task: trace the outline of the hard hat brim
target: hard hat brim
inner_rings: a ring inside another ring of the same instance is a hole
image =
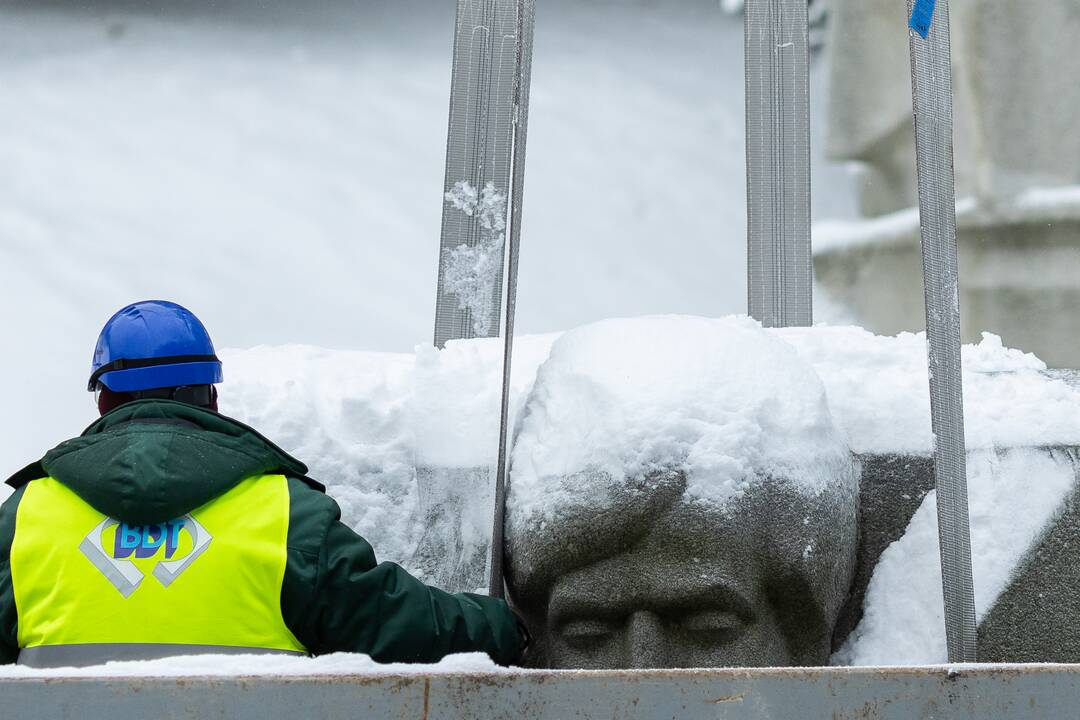
[[[102,375],[98,381],[114,392],[132,392],[162,388],[199,385],[220,384],[223,380],[222,366],[220,362],[203,362],[181,363],[112,371]]]

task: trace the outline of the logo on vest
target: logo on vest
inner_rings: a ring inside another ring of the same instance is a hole
[[[128,597],[138,589],[146,575],[139,565],[145,567],[156,558],[149,572],[164,586],[168,587],[207,549],[212,539],[208,531],[189,514],[175,520],[138,526],[107,518],[94,528],[80,544],[80,550],[90,561],[117,589],[124,597]]]

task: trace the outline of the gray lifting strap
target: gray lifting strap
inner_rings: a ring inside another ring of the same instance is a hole
[[[449,339],[498,336],[502,293],[504,255],[514,118],[514,87],[516,75],[518,26],[516,0],[458,0],[451,87],[434,343],[442,348]]]
[[[496,479],[496,492],[490,564],[489,593],[492,597],[504,598],[503,564],[505,504],[508,479],[508,461],[510,437],[509,410],[512,351],[513,347],[524,181],[535,6],[535,0],[516,0],[517,33],[516,68],[514,91],[514,126],[512,156],[512,174],[507,283],[504,324],[504,346],[500,425]]]
[[[928,0],[907,0],[910,17],[910,48],[926,310],[932,424],[935,437],[935,476],[946,634],[949,662],[976,662],[977,644],[966,475],[966,456],[963,415],[960,326],[953,162],[953,111],[948,0]]]
[[[807,0],[747,0],[745,4],[746,142],[748,230],[748,312],[768,327],[805,326],[812,325],[812,272],[810,214],[810,187],[809,56]]]

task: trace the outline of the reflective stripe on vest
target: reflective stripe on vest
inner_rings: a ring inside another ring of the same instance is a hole
[[[229,646],[183,644],[118,643],[114,644],[48,645],[21,649],[16,664],[37,668],[79,667],[102,664],[113,661],[143,661],[182,655],[221,654],[226,655],[250,654],[254,655],[277,654],[304,656],[304,652],[258,648],[250,648]]]
[[[93,509],[59,481],[49,477],[28,483],[18,507],[10,567],[18,618],[18,643],[23,649],[78,645],[112,646],[134,644],[173,647],[171,654],[189,654],[182,646],[225,647],[237,651],[272,650],[302,653],[305,649],[287,628],[281,613],[281,591],[285,568],[289,510],[287,479],[279,474],[249,478],[223,495],[177,519],[139,527],[111,519]],[[34,650],[23,661],[48,653]],[[144,652],[133,652],[132,659],[147,657]]]

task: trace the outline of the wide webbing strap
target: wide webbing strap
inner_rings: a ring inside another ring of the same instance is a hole
[[[953,163],[953,117],[950,36],[948,0],[920,0],[907,0],[910,17],[910,47],[926,309],[932,426],[935,437],[935,466],[938,520],[947,643],[949,662],[974,662],[976,658],[976,632],[967,491],[962,386],[960,324]]]
[[[810,220],[810,160],[808,11],[806,0],[747,0],[745,7],[746,139],[748,230],[748,313],[768,327],[812,325],[812,270]]]
[[[497,336],[502,295],[504,252],[514,126],[514,91],[517,72],[518,21],[516,0],[458,0],[452,75],[434,343],[440,348],[450,339]]]
[[[498,453],[496,475],[496,490],[491,557],[489,571],[489,595],[502,598],[504,594],[503,567],[504,527],[509,445],[509,407],[519,254],[527,137],[529,95],[531,78],[532,44],[536,0],[516,0],[517,8],[516,14],[517,22],[516,73],[514,97],[515,113],[512,158],[512,176],[510,222],[510,234],[504,326],[504,348]]]

